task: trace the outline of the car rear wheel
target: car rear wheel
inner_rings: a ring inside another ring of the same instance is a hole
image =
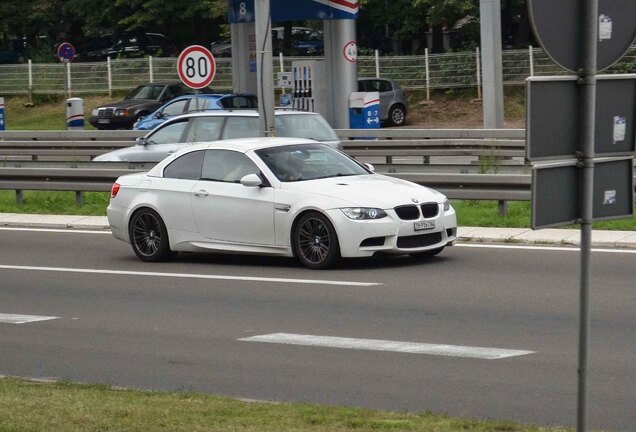
[[[340,257],[340,250],[337,236],[333,226],[326,216],[316,212],[311,212],[303,215],[295,226],[292,236],[292,242],[294,253],[303,266],[313,269],[324,269],[333,266]]]
[[[156,262],[165,260],[175,255],[170,249],[167,230],[163,221],[157,212],[151,209],[145,208],[136,212],[131,219],[129,230],[131,244],[134,252],[142,261],[151,262]]]
[[[390,109],[388,119],[389,123],[394,126],[401,126],[405,124],[406,120],[406,112],[404,107],[400,105],[393,105]]]

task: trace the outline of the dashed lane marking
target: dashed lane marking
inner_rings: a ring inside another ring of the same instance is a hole
[[[57,319],[60,317],[46,316],[25,315],[13,314],[8,314],[0,313],[0,323],[19,324]]]
[[[387,351],[394,352],[470,358],[492,360],[525,355],[534,353],[533,351],[491,348],[451,345],[405,342],[384,340],[362,339],[282,333],[275,333],[239,339],[239,341],[258,342],[319,347],[380,351]]]

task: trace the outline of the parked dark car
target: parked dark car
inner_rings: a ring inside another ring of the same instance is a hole
[[[163,34],[157,33],[133,33],[121,35],[119,37],[109,34],[91,39],[79,51],[75,61],[103,61],[110,56],[111,59],[122,58],[132,58],[148,56],[149,55],[167,57],[176,55],[178,51],[175,45],[168,40]]]
[[[193,90],[179,82],[171,82],[169,83],[151,83],[140,85],[133,90],[121,101],[98,107],[92,110],[89,123],[98,129],[131,129],[135,122],[141,118],[153,112],[166,102],[178,96],[186,94],[192,94]],[[203,93],[213,93],[212,89],[206,88],[199,91]]]

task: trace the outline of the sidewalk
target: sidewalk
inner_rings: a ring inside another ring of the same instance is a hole
[[[528,228],[494,228],[472,227],[458,227],[458,237],[460,242],[503,243],[549,245],[580,245],[580,229],[546,229],[534,231]],[[45,215],[0,213],[0,226],[66,229],[99,230],[107,231],[109,227],[106,216]],[[636,249],[636,231],[611,231],[595,230],[592,234],[592,246],[597,247],[611,247]]]

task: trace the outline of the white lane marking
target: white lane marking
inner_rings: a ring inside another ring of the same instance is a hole
[[[62,233],[85,234],[105,234],[112,235],[111,230],[85,230],[69,228],[62,228],[58,229],[44,228],[8,227],[0,227],[0,230],[5,231],[28,231],[39,232]]]
[[[325,280],[305,279],[276,278],[258,277],[217,275],[195,274],[171,273],[112,270],[69,268],[48,267],[26,266],[0,265],[0,269],[14,270],[33,271],[64,272],[73,273],[96,274],[107,274],[118,275],[164,277],[176,278],[197,279],[231,280],[265,282],[289,283],[306,284],[330,285],[349,286],[372,286],[383,285],[380,283]]]
[[[509,245],[487,244],[463,243],[456,243],[454,247],[477,248],[502,249],[534,250],[543,251],[554,251],[575,252],[579,252],[580,248],[577,246],[543,246],[521,245]],[[592,247],[591,252],[609,253],[636,254],[636,250],[628,249],[615,249],[593,248]]]
[[[239,339],[239,341],[260,342],[297,345],[363,350],[386,351],[405,353],[460,357],[492,360],[535,353],[533,351],[502,349],[464,346],[418,343],[382,340],[362,339],[308,335],[281,333],[276,333]]]
[[[0,323],[19,324],[27,323],[31,322],[51,320],[60,318],[59,317],[43,316],[26,315],[12,314],[8,314],[0,313]]]

